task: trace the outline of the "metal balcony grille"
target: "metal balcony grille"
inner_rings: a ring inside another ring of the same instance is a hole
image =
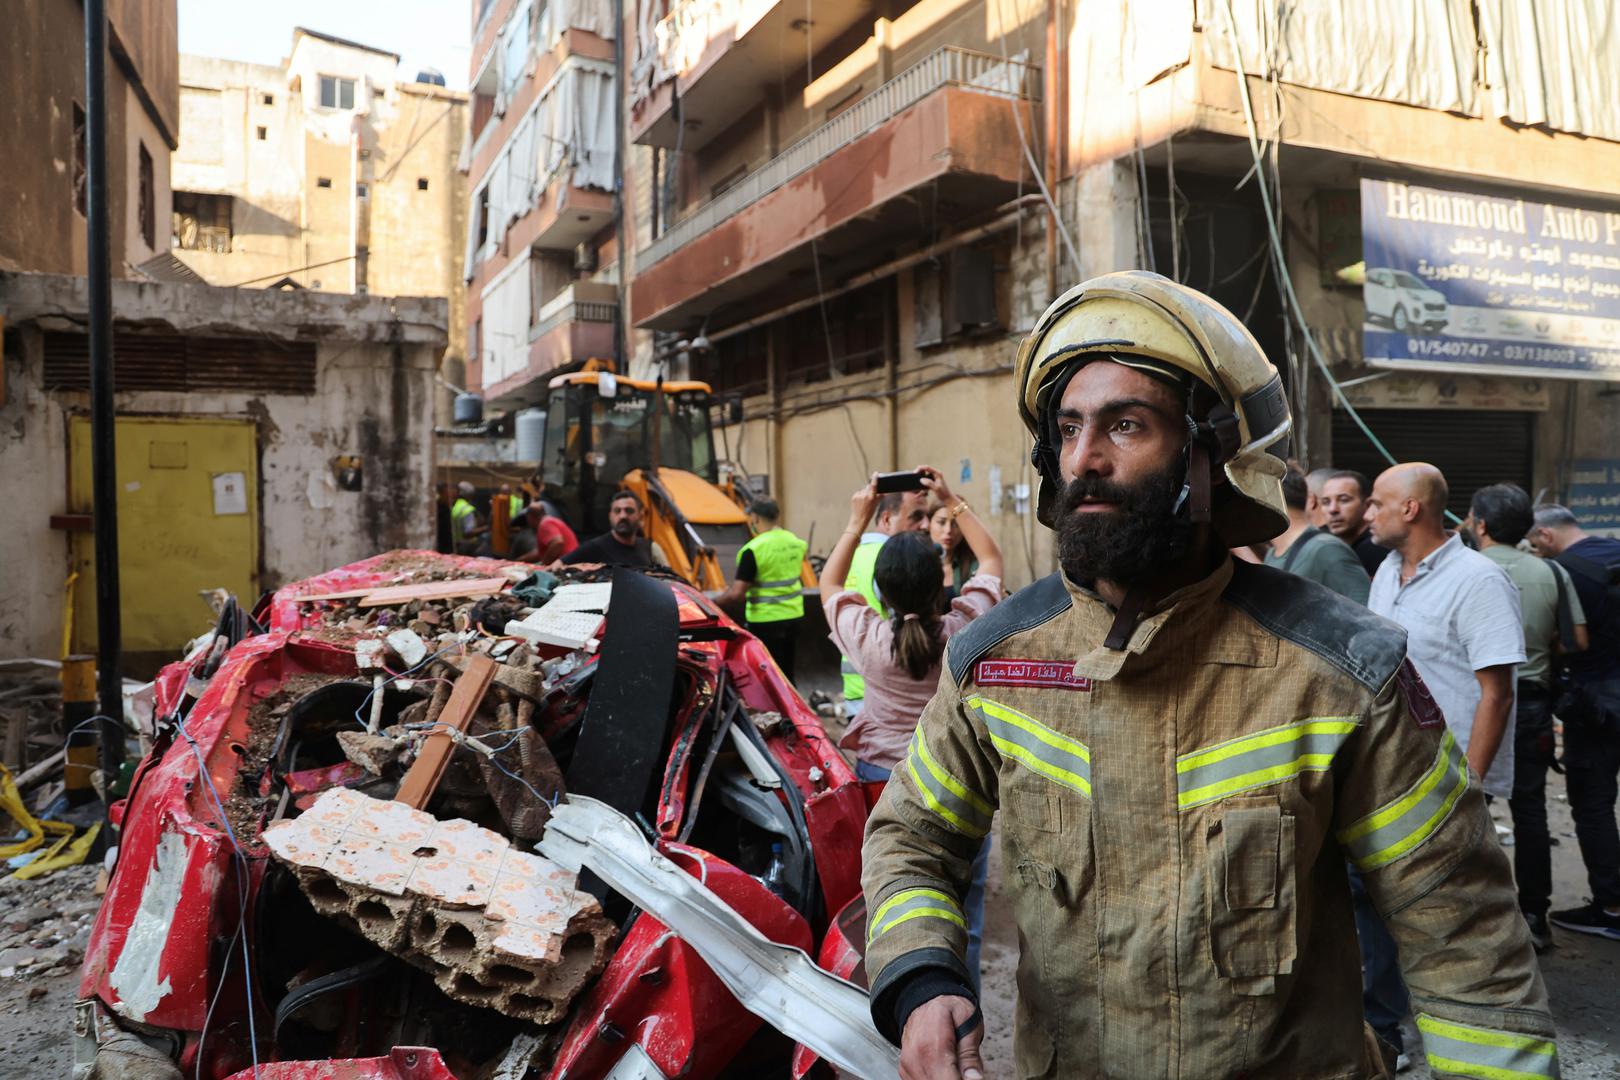
[[[562,325],[571,322],[615,322],[619,308],[614,303],[595,301],[576,301],[565,305],[536,323],[530,331],[529,340],[534,341]]]
[[[638,269],[649,267],[844,148],[935,91],[947,87],[960,87],[1010,99],[1038,100],[1039,67],[953,46],[943,46],[789,147],[772,160],[678,222],[637,254]]]

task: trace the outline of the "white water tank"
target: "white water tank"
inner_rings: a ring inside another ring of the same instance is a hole
[[[514,422],[517,460],[524,463],[539,463],[543,456],[545,429],[547,411],[539,408],[530,408],[517,411]]]

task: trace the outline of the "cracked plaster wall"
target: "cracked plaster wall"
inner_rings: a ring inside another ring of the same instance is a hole
[[[433,373],[445,344],[445,301],[118,283],[113,296],[121,330],[128,320],[177,330],[319,336],[315,394],[123,392],[116,396],[119,415],[242,418],[256,423],[259,457],[260,589],[267,589],[396,547],[432,547]],[[42,389],[42,323],[58,329],[48,313],[83,312],[83,279],[0,274],[0,312],[6,313],[5,404],[0,407],[0,505],[11,509],[0,547],[0,658],[30,655],[55,658],[61,651],[64,585],[72,567],[68,533],[50,528],[50,516],[67,512],[69,417],[88,410],[88,393]],[[333,478],[331,458],[351,454],[363,455],[363,490],[340,491]],[[193,596],[178,602],[197,604],[197,633],[204,630],[209,614]],[[395,316],[401,342],[389,343]],[[125,533],[120,546],[139,541]]]

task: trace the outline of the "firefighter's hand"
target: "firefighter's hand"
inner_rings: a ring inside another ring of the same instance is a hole
[[[957,1028],[975,1017],[976,1008],[972,1001],[959,996],[941,996],[928,1001],[914,1009],[907,1021],[902,1036],[900,1071],[902,1080],[981,1080],[985,1074],[979,1052],[984,1030],[982,1022],[959,1040],[956,1035]]]

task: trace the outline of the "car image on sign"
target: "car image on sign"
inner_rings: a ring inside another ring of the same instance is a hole
[[[1399,333],[1439,333],[1449,322],[1449,306],[1444,294],[1430,287],[1409,272],[1387,268],[1371,268],[1366,271],[1364,299],[1368,321],[1385,323]]]

